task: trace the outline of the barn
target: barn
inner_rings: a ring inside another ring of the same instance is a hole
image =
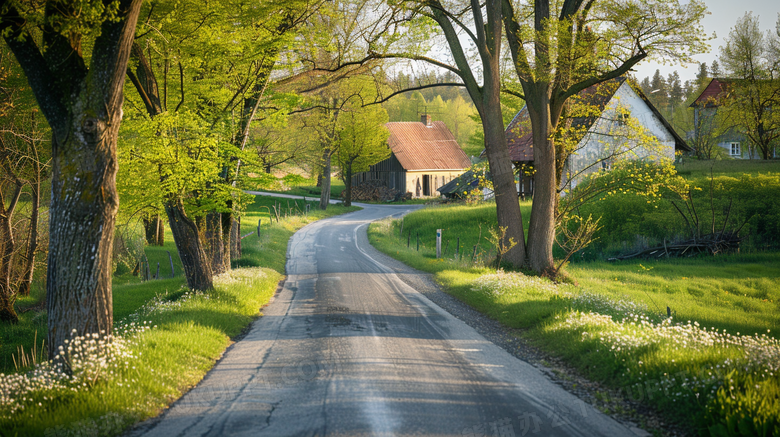
[[[421,122],[392,122],[385,124],[390,133],[387,146],[392,150],[390,157],[370,167],[368,171],[355,174],[352,179],[353,186],[371,180],[382,180],[388,187],[412,194],[413,198],[433,197],[438,195],[436,190],[460,175],[472,164],[457,142],[453,135],[442,121],[432,121],[430,115],[421,115]]]

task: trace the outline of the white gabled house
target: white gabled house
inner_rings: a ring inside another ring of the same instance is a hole
[[[674,159],[676,150],[690,153],[691,149],[641,91],[631,86],[627,80],[621,77],[586,89],[574,97],[573,111],[584,115],[570,117],[565,128],[568,141],[573,145],[573,151],[567,160],[564,172],[565,177],[561,189],[572,188],[588,174],[603,169],[609,169],[613,161],[619,159],[656,159],[661,158]],[[533,195],[533,172],[534,156],[531,125],[527,110],[525,106],[506,127],[506,134],[511,160],[519,171],[518,192],[520,196]]]

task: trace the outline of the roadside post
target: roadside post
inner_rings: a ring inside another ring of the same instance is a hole
[[[441,258],[441,247],[442,229],[437,229],[436,234],[436,257],[437,259]]]

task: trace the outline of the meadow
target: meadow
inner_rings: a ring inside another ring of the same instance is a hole
[[[271,198],[251,196],[246,215],[242,218],[242,236],[254,232],[242,240],[242,257],[233,261],[234,270],[214,278],[214,289],[204,292],[192,292],[186,288],[181,267],[170,232],[166,231],[166,244],[160,247],[148,246],[143,249],[155,275],[157,262],[160,262],[160,279],[143,281],[128,268],[120,269],[113,290],[115,333],[113,339],[73,338],[69,344],[75,352],[69,360],[70,376],[61,367],[45,361],[46,312],[40,308],[23,313],[19,325],[0,327],[1,349],[4,365],[0,378],[0,429],[3,435],[26,436],[54,435],[116,435],[135,422],[156,415],[200,380],[237,336],[261,313],[261,308],[273,295],[284,274],[287,241],[296,230],[315,220],[359,209],[333,206],[324,211],[311,207],[308,213],[300,200],[297,208],[285,208],[278,221],[269,214],[280,203]],[[34,306],[35,300],[44,297],[40,289],[19,304]],[[171,278],[168,251],[172,254],[175,275]],[[21,361],[23,349],[27,365],[13,365]],[[260,220],[260,236],[256,234]]]

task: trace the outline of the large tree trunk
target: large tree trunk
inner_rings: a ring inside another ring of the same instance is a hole
[[[47,300],[49,331],[50,357],[56,355],[58,347],[75,332],[79,337],[88,333],[111,334],[113,324],[111,282],[111,268],[115,221],[119,201],[115,179],[117,170],[116,147],[120,112],[104,121],[87,119],[82,126],[75,120],[72,133],[65,142],[53,141],[53,156],[52,199],[50,210],[50,243],[47,278]]]
[[[212,288],[212,268],[201,243],[198,229],[194,221],[187,216],[183,204],[180,199],[170,199],[164,204],[169,223],[179,255],[181,259],[188,287],[193,290],[207,290]]]
[[[105,20],[93,44],[88,68],[81,54],[82,35],[74,29],[67,38],[51,25],[42,26],[43,51],[38,45],[39,40],[28,33],[25,22],[12,3],[0,10],[5,40],[14,53],[53,132],[52,145],[52,198],[50,210],[50,248],[48,257],[47,292],[49,358],[55,358],[65,340],[75,334],[81,336],[88,334],[111,335],[113,323],[111,281],[115,219],[119,201],[116,189],[117,157],[116,145],[122,112],[124,77],[142,0],[119,0],[116,20]],[[72,15],[69,4],[46,2],[45,13],[53,21]]]
[[[554,275],[554,263],[552,253],[552,249],[555,236],[555,211],[557,203],[556,166],[556,154],[554,142],[550,135],[554,127],[552,122],[557,119],[550,111],[550,101],[547,89],[548,84],[542,83],[533,85],[533,97],[529,96],[528,105],[529,113],[532,124],[535,171],[534,180],[534,196],[529,228],[528,245],[527,252],[529,265],[534,271],[545,274]]]
[[[211,212],[205,216],[205,224],[204,241],[207,258],[211,260],[211,267],[213,274],[220,274],[225,272],[224,254],[225,250],[223,242],[223,234],[221,213]]]
[[[526,251],[523,224],[514,176],[513,166],[510,158],[504,129],[500,103],[500,77],[498,61],[498,53],[490,64],[491,68],[484,71],[485,82],[483,89],[483,112],[482,121],[485,138],[485,146],[494,187],[497,215],[497,223],[499,227],[506,228],[505,240],[501,244],[509,246],[513,240],[517,244],[503,256],[503,260],[517,268],[524,266]],[[498,19],[498,29],[502,28]]]
[[[324,161],[322,171],[321,197],[319,206],[321,210],[326,210],[328,206],[330,200],[331,190],[331,156],[330,149],[326,149],[322,156]]]

